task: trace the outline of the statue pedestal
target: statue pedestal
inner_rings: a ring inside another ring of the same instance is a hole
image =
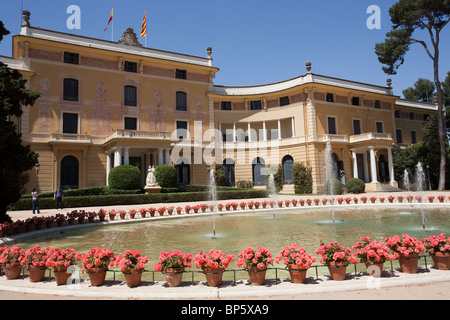
[[[161,191],[161,187],[159,185],[156,185],[152,186],[145,186],[144,188],[145,194],[160,193]]]

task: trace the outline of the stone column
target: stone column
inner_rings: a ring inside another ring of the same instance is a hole
[[[237,141],[236,137],[237,139],[236,134],[236,122],[233,121],[233,142],[236,142]]]
[[[375,149],[372,145],[370,148],[369,146],[370,154],[370,163],[372,179],[371,183],[378,183],[377,178],[376,157],[375,159]]]
[[[168,148],[164,149],[164,164],[165,164],[169,165],[170,163],[170,150],[171,149]]]
[[[158,165],[160,165],[164,164],[163,161],[163,153],[164,149],[160,148],[158,150]]]
[[[122,153],[122,148],[124,147],[116,147],[113,149],[114,153],[114,167],[121,166],[122,164],[122,159],[121,161]]]
[[[129,151],[130,147],[124,147],[124,165],[129,165]]]
[[[278,140],[282,139],[281,138],[281,123],[279,118],[278,120]]]
[[[389,171],[390,179],[390,183],[394,183],[396,182],[394,176],[394,167],[393,163],[392,148],[389,148],[387,149],[388,153],[388,161]]]
[[[111,151],[109,150],[107,151],[106,172],[106,185],[108,186],[109,184],[108,179],[111,168]]]
[[[291,124],[292,138],[296,137],[295,136],[295,122],[294,117],[291,117]]]
[[[248,123],[248,127],[247,131],[248,137],[248,141],[250,142],[252,141],[251,132],[251,125],[249,121]]]
[[[266,123],[267,122],[263,121],[263,141],[267,141],[267,134]]]
[[[355,150],[351,150],[352,154],[353,170],[353,176],[354,178],[358,178],[358,169],[357,158]]]

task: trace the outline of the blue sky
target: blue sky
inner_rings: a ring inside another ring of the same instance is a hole
[[[147,47],[206,57],[206,47],[212,46],[214,65],[220,69],[213,82],[219,85],[255,85],[282,81],[305,74],[305,61],[311,61],[313,73],[384,86],[388,77],[393,79],[394,93],[401,96],[401,91],[410,86],[420,77],[433,79],[433,63],[419,44],[412,46],[396,76],[389,76],[383,72],[374,52],[375,43],[383,41],[391,26],[388,10],[397,1],[391,0],[323,0],[315,1],[293,0],[230,0],[226,1],[204,0],[167,0],[163,1],[121,0],[58,0],[23,0],[23,8],[31,12],[31,25],[38,27],[102,39],[111,40],[111,29],[103,32],[110,14],[112,4],[114,1],[114,41],[118,41],[125,29],[130,26],[139,34],[144,13],[147,9],[148,30]],[[11,56],[12,35],[20,33],[22,0],[1,0],[0,18],[11,33],[0,44],[0,55]],[[442,82],[450,68],[450,24],[441,35],[440,77]],[[66,22],[70,15],[65,12],[70,5],[78,5],[81,10],[81,30],[68,30]],[[381,10],[381,29],[367,29],[366,22],[370,15],[365,12],[370,5],[377,5]],[[421,37],[426,39],[424,32]]]

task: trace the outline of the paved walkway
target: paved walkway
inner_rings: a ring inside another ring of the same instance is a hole
[[[223,286],[216,288],[208,287],[204,281],[197,281],[193,284],[185,279],[181,286],[177,288],[167,288],[164,282],[145,282],[138,288],[128,288],[123,281],[107,281],[106,285],[101,287],[91,287],[88,280],[82,280],[79,285],[65,286],[57,286],[52,278],[47,278],[44,282],[36,283],[30,283],[27,274],[16,280],[8,280],[0,276],[0,299],[154,299],[405,299],[405,293],[408,299],[450,299],[450,271],[437,270],[429,266],[428,271],[423,268],[416,274],[405,274],[398,270],[392,272],[384,272],[382,278],[373,278],[364,273],[355,274],[347,274],[346,281],[331,281],[328,276],[323,276],[316,279],[313,275],[309,276],[304,284],[293,284],[287,279],[281,279],[276,284],[274,280],[268,280],[264,286],[252,286],[246,281],[238,280],[235,284],[225,282]],[[124,210],[164,206],[169,204],[153,204],[149,205],[114,206],[102,208],[107,210],[111,209]],[[13,220],[20,219],[25,219],[33,216],[32,211],[17,211],[9,213]],[[425,203],[427,196],[432,195],[436,197],[441,194],[447,197],[445,203],[450,205],[450,192],[422,192],[422,197]],[[324,199],[324,195],[314,196],[279,195],[278,200],[315,198]],[[49,209],[41,211],[41,215],[46,216],[69,212],[75,208],[61,210]],[[344,195],[343,197],[386,197],[392,194],[372,193],[374,194]],[[393,196],[419,195],[412,192],[392,193]],[[88,211],[98,211],[100,207],[78,208]],[[107,223],[129,223],[134,220],[121,220]],[[176,203],[175,206],[193,205],[193,203]],[[26,233],[12,237],[17,238],[28,236]],[[225,203],[233,200],[224,200],[218,202]],[[253,199],[254,201],[268,199]],[[44,230],[34,232],[49,232]],[[389,206],[386,202],[383,206]],[[81,225],[73,227],[84,227]]]

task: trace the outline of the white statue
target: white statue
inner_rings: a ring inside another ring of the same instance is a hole
[[[148,170],[148,174],[146,180],[146,185],[149,186],[155,186],[156,184],[156,179],[154,173],[155,169],[154,166],[149,166]]]

